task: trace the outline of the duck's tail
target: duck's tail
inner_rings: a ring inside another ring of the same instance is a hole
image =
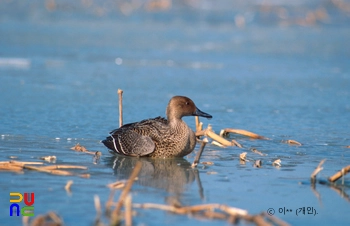
[[[112,138],[114,137],[108,136],[110,137],[106,137],[106,139],[101,141],[107,148],[116,152],[118,152],[116,148],[115,139]]]

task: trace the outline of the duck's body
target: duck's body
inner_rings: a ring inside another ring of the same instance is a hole
[[[146,156],[160,158],[182,157],[192,152],[196,144],[196,138],[194,133],[181,118],[184,116],[201,116],[211,118],[212,116],[199,110],[195,105],[191,99],[181,96],[175,96],[170,100],[166,111],[167,115],[167,119],[160,117],[145,120],[138,122],[127,124],[111,132],[109,137],[102,141],[108,148],[120,154],[130,156]]]

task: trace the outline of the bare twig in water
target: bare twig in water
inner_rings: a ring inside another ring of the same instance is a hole
[[[211,125],[208,125],[207,129],[196,132],[196,136],[203,136],[203,135],[211,138],[215,140],[225,146],[232,146],[232,142],[229,141],[218,135],[214,132],[213,131]]]
[[[107,183],[107,187],[109,187],[111,189],[120,189],[125,187],[125,182],[127,181],[116,181],[116,182],[108,184]]]
[[[9,162],[0,162],[0,171],[3,170],[15,172],[19,172],[23,171],[23,166],[15,164],[13,164]]]
[[[94,204],[96,212],[95,224],[93,225],[97,226],[95,225],[100,225],[102,212],[101,207],[100,199],[98,195],[94,195]]]
[[[281,166],[281,160],[279,159],[275,159],[277,160],[273,161],[272,165],[277,166]]]
[[[63,224],[63,222],[61,218],[54,212],[49,212],[45,215],[40,215],[33,219],[33,220],[30,225],[33,226],[51,225],[54,226],[62,226]]]
[[[315,183],[316,176],[319,172],[323,170],[323,166],[322,168],[323,163],[327,160],[325,159],[323,159],[323,161],[322,159],[316,168],[313,172],[310,177],[311,178],[311,182],[314,183]]]
[[[68,171],[61,170],[57,170],[57,166],[36,167],[27,165],[24,165],[23,168],[25,169],[34,170],[36,171],[48,173],[56,175],[71,176],[78,176],[83,178],[87,178],[90,177],[90,174],[74,174]],[[73,166],[74,168],[78,168],[77,167],[81,169],[81,168],[86,169],[85,167],[77,166]],[[51,168],[56,168],[54,169],[49,169]],[[72,166],[69,167],[72,168]]]
[[[336,181],[345,175],[350,172],[350,165],[347,166],[343,168],[335,174],[327,179],[331,182],[335,182]]]
[[[266,154],[264,154],[256,149],[254,148],[249,149],[253,152],[262,156],[266,156]]]
[[[276,224],[274,225],[284,226],[288,226],[290,225],[286,222],[272,215],[267,214],[267,212],[263,212],[262,215],[269,219],[272,222]]]
[[[228,134],[229,133],[234,133],[250,137],[250,138],[259,139],[267,139],[266,137],[253,133],[252,132],[240,129],[224,128],[226,129],[221,130],[220,135],[220,136],[224,136]]]
[[[123,109],[122,105],[123,106],[122,104],[123,100],[122,96],[123,94],[123,90],[119,89],[118,88],[119,104],[119,127],[122,127],[123,123]]]
[[[296,145],[300,146],[303,145],[299,142],[294,140],[289,140],[283,141],[282,139],[282,143],[286,143],[292,145]]]
[[[64,169],[82,169],[84,170],[89,169],[85,166],[81,166],[71,165],[52,165],[48,166],[43,166],[39,168],[49,170]]]
[[[241,148],[242,148],[242,145],[235,140],[233,140],[231,141],[233,145],[238,147]]]
[[[242,161],[246,161],[246,158],[247,152],[244,152],[240,154],[240,160]]]
[[[41,165],[44,163],[42,162],[33,162],[17,161],[11,160],[7,162],[12,164],[21,166],[26,165]],[[0,163],[2,163],[1,161]]]
[[[218,142],[214,140],[214,141],[211,142],[211,144],[222,148],[226,148],[226,146],[221,144],[221,143]]]
[[[124,203],[125,209],[125,225],[128,226],[132,226],[132,198],[131,194],[128,194],[125,199]]]
[[[156,209],[170,212],[178,214],[189,215],[201,218],[210,219],[223,219],[228,221],[234,223],[241,219],[258,225],[272,225],[264,218],[268,218],[268,220],[278,225],[288,226],[288,224],[281,220],[276,217],[270,217],[265,215],[264,213],[255,215],[250,215],[246,210],[228,206],[220,204],[206,204],[190,206],[172,205],[168,205],[152,203],[144,203],[142,204],[133,204],[134,209],[135,208],[152,209]]]
[[[135,166],[121,194],[114,210],[112,213],[111,220],[111,225],[117,225],[119,221],[120,211],[125,199],[128,194],[135,179],[141,170],[142,164],[140,161],[138,161]]]
[[[200,116],[195,116],[195,120],[196,132],[200,131],[201,129],[199,127],[200,122],[199,117]]]
[[[102,153],[98,151],[96,152],[87,150],[86,148],[78,143],[73,147],[71,149],[76,151],[78,152],[82,152],[93,155],[101,155]]]
[[[214,165],[214,163],[209,161],[205,161],[207,162],[201,162],[201,164],[206,165]]]
[[[65,188],[65,190],[69,193],[71,193],[71,185],[73,184],[73,180],[68,180],[67,183],[64,188]]]
[[[195,168],[198,164],[201,156],[205,147],[208,142],[208,139],[206,138],[204,138],[201,143],[201,145],[199,151],[197,153],[193,163],[192,164],[192,168]]]

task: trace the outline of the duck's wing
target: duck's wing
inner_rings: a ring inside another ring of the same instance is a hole
[[[139,122],[126,124],[119,128],[114,130],[110,134],[110,136],[106,138],[106,140],[102,141],[109,149],[113,150],[119,154],[131,156],[143,156],[147,155],[151,153],[155,150],[156,143],[160,138],[162,132],[166,127],[167,120],[158,116],[157,118],[144,120]]]

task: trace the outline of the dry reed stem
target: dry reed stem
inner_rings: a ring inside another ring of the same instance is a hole
[[[277,166],[281,166],[281,160],[279,159],[275,159],[277,160],[273,161],[272,165]]]
[[[264,154],[256,149],[255,148],[251,148],[251,151],[262,156],[266,156],[266,154]]]
[[[246,161],[246,158],[247,152],[244,152],[240,154],[240,160],[242,161]]]
[[[6,170],[16,172],[22,172],[23,170],[23,166],[26,164],[44,164],[41,162],[24,162],[11,160],[9,161],[4,161],[0,162],[0,170]]]
[[[101,153],[99,151],[95,152],[87,150],[86,148],[78,143],[74,146],[75,147],[69,148],[78,152],[82,152],[93,155],[97,155]]]
[[[254,224],[259,225],[266,226],[272,224],[266,221],[264,217],[268,218],[268,220],[276,225],[289,226],[289,224],[274,216],[270,217],[266,213],[262,213],[257,215],[250,215],[246,210],[242,209],[221,204],[205,204],[190,206],[178,206],[161,204],[153,203],[146,203],[138,204],[136,203],[132,205],[134,208],[151,209],[156,209],[184,215],[193,215],[202,219],[221,219],[226,220],[231,223],[237,223],[237,220],[242,219],[248,222],[256,223]],[[216,212],[215,209],[222,211],[220,212]]]
[[[196,132],[200,131],[201,129],[200,128],[200,124],[199,126],[200,123],[199,116],[195,116],[195,120]]]
[[[44,225],[57,226],[62,226],[63,224],[63,222],[61,218],[54,212],[49,212],[45,215],[40,215],[33,219],[33,220],[30,225],[33,226],[40,226]]]
[[[209,161],[205,161],[207,162],[201,162],[201,164],[206,165],[214,165],[214,163]]]
[[[101,205],[100,199],[98,195],[94,195],[94,204],[96,212],[95,226],[96,224],[97,226],[100,221],[101,215],[102,214]]]
[[[44,163],[42,162],[29,162],[19,161],[12,160],[8,161],[9,163],[22,166],[25,165],[31,164],[34,165],[41,165]]]
[[[50,170],[44,169],[40,167],[37,167],[24,165],[23,168],[26,169],[42,172],[53,174],[60,175],[74,175],[70,172],[61,170]]]
[[[39,168],[49,170],[64,169],[84,169],[84,170],[88,169],[87,167],[83,166],[67,165],[52,165],[48,166],[43,166]]]
[[[76,175],[72,173],[67,171],[62,170],[50,169],[46,169],[43,167],[37,167],[25,165],[22,167],[25,169],[34,170],[36,171],[48,173],[56,175],[68,176],[72,176]],[[78,176],[84,178],[86,178],[90,177],[90,174],[77,174],[77,175]]]
[[[311,180],[314,184],[316,177],[316,176],[319,172],[323,170],[323,166],[322,168],[323,163],[327,160],[325,159],[323,159],[323,161],[322,159],[316,168],[313,172],[310,177],[311,177]]]
[[[201,143],[201,145],[199,151],[198,151],[194,160],[194,162],[193,162],[191,167],[193,168],[197,167],[198,164],[201,156],[207,143],[208,143],[208,139],[206,138],[204,138]]]
[[[107,215],[109,216],[111,212],[111,207],[113,203],[114,193],[115,195],[115,191],[113,188],[110,193],[109,197],[106,203],[106,215]]]
[[[285,143],[292,145],[296,145],[300,146],[303,145],[299,142],[294,140],[287,140],[282,142]]]
[[[205,135],[213,139],[226,146],[232,146],[232,142],[229,141],[220,136],[215,133],[210,129],[206,129],[206,131]]]
[[[337,180],[345,175],[350,172],[350,165],[347,166],[343,168],[335,174],[327,179],[331,182],[333,182],[337,181]]]
[[[242,148],[242,145],[238,143],[238,142],[234,140],[230,141],[227,140],[221,136],[216,134],[212,129],[210,125],[208,125],[208,129],[198,131],[194,134],[198,137],[202,136],[206,136],[211,138],[215,141],[212,142],[212,144],[222,147],[229,146],[236,146]],[[217,142],[219,143],[216,143]]]
[[[133,204],[134,209],[135,208],[152,209],[157,209],[175,213],[178,214],[192,214],[204,211],[206,212],[209,211],[213,213],[211,216],[213,216],[220,213],[213,211],[216,209],[220,210],[225,213],[229,215],[238,216],[245,216],[249,213],[245,210],[220,204],[205,204],[190,206],[178,207],[170,205],[159,204],[155,203],[144,203],[142,204]]]
[[[230,141],[232,142],[232,144],[240,148],[242,148],[242,145],[235,140]]]
[[[256,134],[246,130],[238,129],[226,128],[222,130],[221,129],[220,135],[223,136],[228,133],[234,133],[250,137],[256,139],[267,139],[266,137]]]
[[[255,216],[251,216],[249,220],[255,223],[256,225],[261,226],[271,226],[273,225],[265,221],[266,220],[262,217],[264,216],[258,215],[253,215]]]
[[[119,127],[122,127],[123,125],[123,106],[122,104],[123,100],[122,96],[123,94],[123,90],[119,89],[118,88],[119,104]]]
[[[116,225],[119,221],[120,211],[126,197],[130,190],[132,185],[140,171],[142,167],[142,163],[139,161],[138,161],[135,166],[121,194],[114,210],[112,213],[111,219],[111,223],[112,225]]]
[[[269,219],[272,222],[276,225],[283,226],[288,226],[290,225],[286,222],[276,217],[277,216],[270,215],[265,212],[263,212],[262,215]]]
[[[21,172],[23,169],[23,167],[19,165],[15,165],[10,163],[0,163],[0,170],[4,170],[16,172]]]
[[[124,203],[125,209],[125,225],[128,226],[132,226],[132,198],[131,194],[128,194],[125,199]]]
[[[218,142],[214,140],[214,141],[211,142],[211,144],[222,148],[226,148],[226,146],[221,144],[221,143]]]
[[[125,181],[116,181],[116,182],[108,184],[107,185],[108,188],[113,189],[120,189],[124,187],[125,187]]]
[[[64,188],[65,188],[65,189],[69,194],[71,191],[71,185],[73,184],[73,180],[68,180]]]

